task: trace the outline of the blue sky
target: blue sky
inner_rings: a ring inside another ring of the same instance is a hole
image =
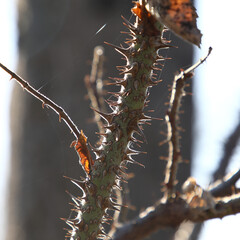
[[[198,140],[194,149],[194,163],[193,174],[196,178],[198,183],[203,187],[207,187],[212,173],[216,167],[221,156],[223,143],[229,131],[233,129],[240,117],[240,87],[239,64],[240,49],[239,44],[240,40],[239,27],[239,12],[240,2],[233,0],[224,1],[222,0],[200,0],[196,6],[198,10],[199,18],[198,24],[203,34],[202,46],[200,50],[195,47],[196,53],[195,60],[206,55],[209,46],[213,46],[213,51],[207,62],[200,66],[196,72],[194,92],[193,98],[197,105],[197,114],[194,133]],[[0,56],[0,62],[6,65],[13,70],[16,70],[17,58],[17,52],[16,41],[17,37],[16,24],[16,2],[12,0],[0,1],[0,25],[1,33]],[[0,131],[2,136],[0,139],[0,191],[4,193],[6,189],[6,182],[9,166],[9,143],[10,139],[9,126],[9,115],[10,93],[14,81],[9,81],[9,76],[0,69],[0,92],[1,118]],[[201,236],[201,240],[213,239],[213,234],[215,239],[221,240],[229,238],[236,239],[240,220],[240,215],[237,216],[227,217],[222,220],[213,220],[207,222]],[[229,168],[230,171],[240,167],[240,147],[238,147],[233,160]],[[5,230],[4,217],[0,217],[0,238],[1,240]],[[5,216],[4,198],[0,197],[0,215]]]

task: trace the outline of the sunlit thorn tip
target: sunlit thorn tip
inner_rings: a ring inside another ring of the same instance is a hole
[[[98,113],[105,121],[108,121],[106,122],[110,124],[111,123],[113,118],[113,114],[109,114],[101,112],[97,110],[92,107],[91,108],[91,109]]]

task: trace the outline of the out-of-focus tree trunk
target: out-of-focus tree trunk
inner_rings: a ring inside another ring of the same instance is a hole
[[[105,0],[78,1],[74,0],[40,0],[19,0],[19,60],[18,73],[43,93],[52,99],[66,110],[80,129],[84,129],[85,134],[93,145],[96,139],[95,133],[97,129],[94,123],[88,120],[94,116],[89,108],[89,102],[85,99],[86,91],[83,80],[85,75],[90,73],[90,63],[94,47],[106,41],[118,44],[125,38],[119,32],[124,29],[120,15],[130,18],[131,1]],[[18,86],[13,89],[13,96],[11,110],[11,123],[12,145],[11,168],[8,206],[9,210],[7,240],[33,240],[64,239],[65,232],[63,228],[67,227],[60,217],[69,217],[71,207],[67,203],[71,201],[65,190],[75,194],[82,194],[62,177],[64,175],[79,179],[83,173],[78,163],[78,158],[76,154],[69,146],[73,138],[68,128],[62,123],[58,123],[58,115],[46,109],[42,110],[40,102],[29,95]],[[143,168],[129,166],[129,171],[135,172],[135,178],[129,181],[130,195],[132,204],[136,206],[136,212],[130,212],[130,217],[136,216],[140,209],[150,205],[161,196],[160,184],[163,180],[165,164],[158,156],[167,156],[167,146],[159,148],[157,143],[163,138],[159,133],[167,130],[163,122],[153,121],[152,127],[145,127],[145,134],[149,144],[143,144],[143,150],[149,153],[136,158],[147,167]],[[167,90],[172,81],[174,74],[179,68],[190,65],[192,60],[192,48],[182,41],[176,42],[176,38],[171,34],[170,38],[174,38],[173,45],[178,45],[179,49],[169,49],[162,54],[174,60],[168,60],[160,76],[165,81],[152,90],[150,108],[155,109],[154,117],[164,117],[167,107],[163,105],[168,99],[169,94]],[[181,120],[183,128],[186,129],[182,143],[182,153],[184,159],[191,159],[191,97],[184,98],[183,109],[186,109]],[[105,53],[106,57],[105,66],[105,77],[118,75],[115,66],[123,63],[120,56],[107,46]],[[189,173],[190,165],[180,166],[179,182],[183,181]],[[162,232],[150,239],[158,238],[169,239],[169,231]],[[97,34],[94,33],[105,24],[107,24],[105,28]]]

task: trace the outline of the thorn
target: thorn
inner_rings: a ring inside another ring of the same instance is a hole
[[[117,184],[113,184],[113,187],[117,188],[120,192],[121,191],[123,190],[122,187]]]
[[[95,132],[96,135],[101,135],[99,136],[107,137],[109,135],[106,133]]]
[[[119,32],[122,34],[126,34],[132,37],[134,37],[135,33],[134,35],[130,30],[130,32],[122,31]],[[131,39],[127,39],[125,40],[129,40],[127,41],[124,42],[126,43],[130,40],[133,40]]]
[[[123,180],[126,181],[123,176],[119,175],[119,171],[125,175],[127,176],[128,174],[121,169],[120,167],[116,166],[112,166],[111,169],[116,175],[117,176],[119,180]]]
[[[59,114],[59,122],[61,122],[61,114]]]
[[[124,160],[122,160],[133,164],[134,164],[138,165],[144,168],[146,167],[142,164],[132,159],[131,156],[130,156],[126,154],[124,157]]]
[[[137,32],[137,28],[130,22],[124,17],[122,15],[121,18],[122,18],[124,22],[123,23],[125,26],[133,31],[135,32],[133,33]]]
[[[111,107],[115,107],[120,105],[121,104],[116,101],[110,100],[105,100],[106,103]]]
[[[134,155],[143,154],[147,154],[147,152],[137,151],[133,149],[130,149],[129,146],[125,152],[127,155]]]
[[[121,176],[117,174],[116,173],[116,178],[120,181],[125,182],[123,183],[128,183],[128,181]]]
[[[129,175],[121,168],[123,168],[127,169],[127,168],[122,166],[123,167],[118,167],[118,170],[123,174],[127,176]]]
[[[149,86],[155,86],[159,83],[162,82],[162,79],[153,81],[153,80],[149,78],[148,82]],[[152,78],[154,78],[153,76]],[[156,79],[156,78],[155,77],[155,79]]]
[[[66,218],[60,218],[61,220],[66,222],[68,219]]]
[[[165,140],[164,140],[160,142],[159,142],[158,146],[161,146],[169,142],[169,140],[167,139]]]
[[[77,180],[66,176],[62,176],[67,179],[68,179],[83,191],[83,195],[84,193],[83,197],[80,198],[85,198],[86,183],[87,182],[83,181]]]
[[[154,109],[151,109],[147,110],[147,112],[155,112],[155,110]]]
[[[147,140],[142,130],[138,124],[137,125],[136,127],[135,125],[133,131],[137,133],[138,135],[142,137],[145,143],[147,143]]]
[[[144,168],[145,168],[145,165],[142,164],[137,161],[136,161],[132,159],[130,160],[126,160],[130,163],[135,164],[140,166]]]
[[[124,78],[110,77],[108,78],[115,81],[124,81],[125,79]]]
[[[110,94],[117,98],[123,94],[119,92],[108,92],[108,94]]]
[[[138,139],[133,136],[130,137],[130,138],[130,142],[131,141],[134,143],[141,143],[142,144],[144,142]]]
[[[141,145],[139,145],[143,143],[143,141],[139,140],[132,136],[131,135],[130,140],[131,142],[136,145],[140,148],[141,148]]]
[[[152,67],[153,70],[158,71],[162,71],[162,69],[157,67]]]
[[[116,125],[114,122],[113,124],[107,125],[104,126],[104,128],[108,129],[112,132],[116,129]]]
[[[152,124],[150,122],[144,121],[141,123],[151,126]]]
[[[111,83],[106,84],[109,85],[115,85],[122,86],[126,87],[127,85],[127,80],[126,80],[123,78],[110,78],[110,77],[108,78],[117,82]]]
[[[111,204],[112,205],[109,205],[108,209],[111,210],[117,211],[120,212],[120,210]]]
[[[45,107],[45,102],[42,102],[42,109],[46,108]]]
[[[142,112],[140,121],[143,120],[141,121],[145,121],[158,120],[164,120],[161,118],[157,118],[149,116],[147,116],[143,113]]]
[[[130,66],[126,66],[126,69],[121,72],[120,75],[122,74],[126,74],[129,73],[133,74],[133,75],[137,73],[139,68],[138,63],[134,62],[130,67],[131,68],[127,68]]]
[[[128,208],[128,206],[126,205],[119,204],[113,201],[111,197],[110,200],[110,201],[113,206],[123,207]]]
[[[103,150],[102,149],[93,147],[90,143],[88,143],[92,151],[98,156],[100,156],[101,155]]]
[[[160,156],[159,159],[164,161],[168,161],[169,159],[169,157]]]
[[[71,198],[77,206],[81,206],[79,204],[79,199],[73,195],[67,190],[64,191],[71,197]]]
[[[131,46],[131,44],[136,42],[136,38],[135,38],[130,34],[128,34],[134,38],[130,39],[127,39],[127,41],[125,41],[126,44],[130,46]]]
[[[92,107],[91,108],[91,109],[98,113],[103,119],[104,117],[104,119],[109,125],[111,123],[113,118],[113,114],[109,114],[101,112],[97,110]]]
[[[113,44],[107,42],[103,42],[106,44],[112,47],[121,54],[122,54],[127,60],[130,55],[129,49],[127,48],[125,48],[119,47]]]

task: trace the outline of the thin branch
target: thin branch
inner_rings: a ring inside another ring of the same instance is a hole
[[[173,202],[161,203],[155,207],[150,207],[145,210],[136,220],[132,221],[128,224],[119,229],[113,237],[114,240],[127,240],[134,239],[136,240],[143,239],[158,230],[162,228],[171,227],[176,227],[180,225],[183,221],[202,222],[206,220],[217,218],[222,218],[229,215],[240,213],[240,194],[232,196],[228,198],[223,198],[215,202],[214,206],[197,207],[191,208],[185,201],[180,198]]]
[[[64,109],[59,106],[51,100],[37,90],[32,87],[29,83],[13,72],[5,66],[4,65],[0,63],[0,67],[5,71],[11,75],[11,79],[15,79],[21,86],[36,98],[40,100],[42,103],[42,107],[48,106],[53,110],[59,115],[59,119],[60,123],[62,118],[76,138],[77,139],[80,134],[80,132],[77,127],[71,119],[64,110]]]
[[[85,77],[85,84],[88,91],[88,95],[91,101],[92,107],[97,110],[102,112],[106,112],[106,110],[104,107],[104,100],[102,94],[102,90],[103,84],[102,80],[103,72],[104,50],[104,48],[100,46],[96,46],[94,49],[93,59],[92,64],[91,75]],[[104,125],[102,120],[100,116],[97,112],[94,112],[95,116],[95,119],[98,126],[100,133],[101,133],[105,132],[103,127]]]
[[[214,181],[223,177],[226,173],[227,166],[228,166],[235,149],[236,149],[238,143],[240,138],[240,120],[238,124],[236,127],[230,135],[224,145],[224,153],[220,161],[218,169],[214,172],[213,177]]]
[[[180,147],[179,140],[179,130],[180,128],[178,124],[179,122],[179,111],[181,104],[181,100],[185,93],[184,88],[185,88],[186,80],[192,77],[192,72],[201,64],[205,61],[210,54],[212,50],[210,46],[207,56],[205,58],[201,59],[195,64],[186,70],[181,72],[180,74],[175,76],[173,83],[169,107],[168,111],[165,118],[167,124],[168,132],[168,137],[169,151],[168,162],[166,168],[165,180],[165,184],[167,188],[165,197],[169,198],[173,197],[174,189],[175,184],[178,164],[181,159]]]
[[[214,197],[219,197],[224,196],[231,195],[233,190],[234,190],[236,182],[240,179],[240,169],[239,169],[234,172],[230,174],[229,174],[221,180],[219,180],[212,184],[209,188],[209,190]]]

